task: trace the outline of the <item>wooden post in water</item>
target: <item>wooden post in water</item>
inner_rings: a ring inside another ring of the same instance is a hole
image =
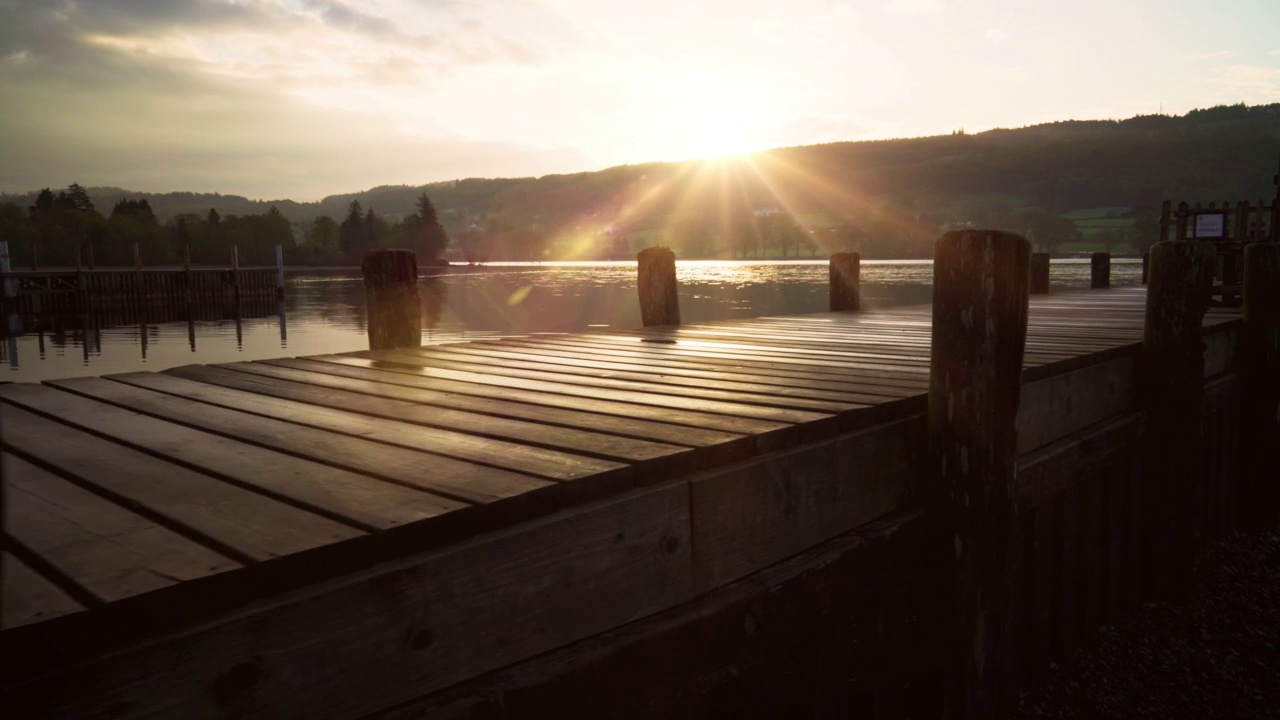
[[[1091,288],[1096,289],[1110,288],[1111,255],[1106,252],[1096,252],[1091,255]]]
[[[860,310],[860,254],[851,252],[839,252],[830,256],[829,277],[829,309],[834,312]]]
[[[1162,242],[1152,246],[1139,379],[1146,418],[1144,433],[1144,461],[1145,507],[1148,514],[1144,568],[1147,593],[1164,600],[1182,597],[1189,589],[1192,565],[1199,543],[1191,508],[1202,480],[1200,463],[1202,452],[1200,430],[1205,361],[1201,330],[1216,267],[1216,250],[1210,243],[1199,241]]]
[[[1033,253],[1030,257],[1030,294],[1047,294],[1049,290],[1050,266],[1050,255],[1046,253]]]
[[[996,718],[1006,714],[1014,698],[1001,687],[1003,651],[1008,630],[1010,593],[1017,562],[1010,546],[1015,524],[1016,426],[1027,325],[1030,245],[1026,238],[992,229],[948,232],[937,241],[935,250],[932,343],[928,404],[929,457],[954,530],[953,545],[960,597],[957,604],[959,632],[956,658],[964,670],[947,693],[947,718]]]
[[[368,337],[371,351],[421,346],[421,306],[417,283],[418,273],[416,257],[414,251],[401,249],[381,249],[366,252],[361,265],[368,307]]]
[[[1148,250],[1142,254],[1142,266],[1141,283],[1147,286],[1149,279],[1150,250]]]
[[[1245,503],[1248,524],[1255,529],[1268,528],[1280,509],[1280,484],[1274,463],[1275,449],[1280,443],[1280,310],[1280,242],[1247,244],[1244,251],[1243,296],[1244,325],[1241,337],[1245,383],[1244,443]]]
[[[637,255],[638,271],[638,289],[642,323],[644,327],[677,325],[681,324],[675,264],[675,255],[669,248],[660,246],[642,249]]]
[[[89,243],[87,247],[88,265],[90,272],[92,272],[96,269],[93,244]]]
[[[276,282],[275,293],[277,298],[283,298],[284,294],[284,272],[283,249],[280,243],[275,246],[276,274]]]

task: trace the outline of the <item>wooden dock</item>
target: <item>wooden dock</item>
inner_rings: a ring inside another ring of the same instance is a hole
[[[930,307],[912,306],[871,312],[769,317],[656,329],[560,335],[176,369],[0,386],[6,514],[2,635],[5,703],[30,703],[35,717],[363,717],[703,598],[834,538],[917,506],[930,356]],[[1100,428],[1133,434],[1134,366],[1143,325],[1144,287],[1032,296],[1017,442],[1026,463],[1020,501],[1032,508],[1069,489],[1059,475],[1036,473],[1064,439]],[[1206,378],[1231,375],[1240,311],[1213,308],[1205,319]],[[1223,491],[1207,524],[1225,527],[1234,499]],[[1058,522],[1108,523],[1058,510]],[[1094,496],[1077,494],[1074,507],[1083,514]]]

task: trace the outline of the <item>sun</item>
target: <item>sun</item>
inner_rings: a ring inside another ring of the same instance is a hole
[[[769,133],[774,117],[764,92],[739,78],[704,73],[667,75],[648,83],[643,94],[647,99],[637,120],[637,128],[654,158],[673,160],[709,158],[760,150],[769,147]]]

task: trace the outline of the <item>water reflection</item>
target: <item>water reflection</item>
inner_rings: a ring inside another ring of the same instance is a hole
[[[364,288],[357,271],[291,273],[283,300],[174,314],[150,309],[145,313],[118,313],[110,317],[60,316],[7,317],[7,336],[0,349],[10,369],[2,379],[17,381],[159,369],[193,363],[214,363],[363,350],[367,348]],[[448,275],[421,280],[425,344],[517,334],[568,332],[611,327],[640,326],[634,262],[591,263],[501,264],[453,268]],[[828,263],[824,261],[691,261],[678,264],[682,317],[687,322],[826,311]],[[867,308],[930,302],[932,265],[927,261],[866,261],[862,262],[863,306]],[[1056,287],[1089,287],[1089,260],[1053,262],[1052,279]],[[1112,281],[1117,286],[1138,284],[1141,262],[1117,259],[1113,264]]]

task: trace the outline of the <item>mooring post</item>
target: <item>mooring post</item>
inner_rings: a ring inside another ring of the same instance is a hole
[[[1241,337],[1245,380],[1243,429],[1244,433],[1245,509],[1249,526],[1267,528],[1280,510],[1280,485],[1275,466],[1276,448],[1280,441],[1280,287],[1280,243],[1251,243],[1244,249],[1243,296],[1244,325]]]
[[[645,248],[637,254],[638,274],[638,289],[642,323],[644,327],[661,326],[672,326],[681,324],[674,252],[670,248],[660,246]]]
[[[1010,688],[1002,687],[1002,661],[1008,627],[1011,584],[1017,569],[1010,545],[1015,525],[1016,424],[1028,314],[1030,243],[1019,235],[991,230],[949,231],[937,241],[935,250],[932,343],[928,403],[929,458],[954,531],[953,544],[959,591],[956,660],[964,670],[947,692],[947,718],[997,718],[1007,713],[1014,699]]]
[[[276,298],[283,298],[284,292],[284,272],[283,249],[280,243],[275,246],[276,274]]]
[[[366,252],[361,265],[368,308],[368,337],[371,351],[421,346],[421,304],[418,291],[418,272],[416,256],[412,250],[398,249],[380,249]]]
[[[1096,252],[1091,255],[1091,288],[1096,289],[1110,288],[1111,255],[1107,252]]]
[[[841,252],[831,255],[829,269],[829,308],[832,312],[855,311],[860,310],[860,254],[852,252]]]
[[[90,272],[94,272],[96,269],[94,253],[94,248],[92,243],[87,245],[88,265]]]
[[[1144,569],[1146,590],[1152,597],[1175,600],[1188,592],[1192,566],[1200,542],[1192,514],[1201,472],[1201,416],[1205,362],[1201,331],[1216,267],[1216,249],[1209,243],[1195,240],[1162,242],[1152,247],[1142,346],[1140,384],[1145,412],[1144,443],[1145,506],[1148,516]]]
[[[1033,253],[1030,257],[1030,284],[1029,293],[1034,294],[1047,294],[1049,290],[1050,266],[1050,255],[1046,253]]]

